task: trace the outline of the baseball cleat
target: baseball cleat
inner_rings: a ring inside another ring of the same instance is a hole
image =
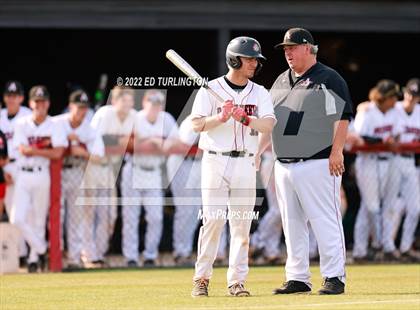
[[[208,296],[208,292],[209,280],[205,279],[199,279],[194,281],[193,288],[191,294],[192,297],[206,297]]]
[[[345,284],[338,279],[338,277],[334,277],[332,278],[327,278],[325,279],[323,284],[323,288],[317,292],[321,295],[334,295],[343,294],[344,292]]]
[[[275,295],[282,294],[310,294],[311,292],[311,287],[307,284],[304,282],[294,280],[290,280],[290,281],[285,282],[281,288],[278,288],[274,289],[272,293]]]
[[[418,254],[416,252],[409,250],[410,251],[402,252],[401,255],[401,261],[405,263],[416,263],[420,262],[420,258]]]
[[[34,262],[32,262],[28,264],[28,273],[37,273],[38,269],[38,263]]]
[[[246,290],[245,289],[243,284],[241,283],[238,283],[234,284],[229,287],[228,286],[228,291],[229,295],[237,297],[246,297],[250,296],[250,292]]]
[[[154,260],[150,259],[146,259],[145,261],[144,259],[143,266],[144,267],[154,267],[156,265]]]
[[[129,268],[133,268],[138,267],[138,265],[137,261],[133,260],[129,260],[127,263],[127,267]]]

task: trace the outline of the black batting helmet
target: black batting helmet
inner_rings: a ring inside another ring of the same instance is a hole
[[[266,59],[261,53],[261,47],[258,41],[253,38],[249,37],[241,36],[243,37],[238,37],[231,40],[227,47],[226,52],[226,62],[228,66],[234,69],[239,69],[242,64],[240,57],[257,58],[258,62],[258,66],[255,73],[256,75],[262,66],[261,61]]]

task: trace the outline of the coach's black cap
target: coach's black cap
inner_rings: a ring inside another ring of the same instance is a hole
[[[376,88],[381,95],[385,98],[396,96],[398,97],[400,94],[400,88],[398,84],[395,81],[387,79],[384,79],[377,82]]]
[[[314,45],[314,40],[311,34],[308,30],[301,28],[291,28],[285,33],[283,41],[275,46],[276,49],[281,48],[286,45],[292,45],[309,44],[307,43]]]
[[[71,93],[69,97],[69,102],[81,105],[90,105],[89,97],[88,96],[86,92],[82,90],[76,90]]]
[[[48,91],[46,87],[42,85],[38,85],[31,88],[29,94],[29,99],[32,100],[49,100],[50,98]]]
[[[404,89],[404,90],[413,96],[420,96],[420,79],[416,78],[413,78],[408,81],[406,86]]]
[[[4,91],[4,95],[13,94],[20,95],[24,95],[24,89],[21,83],[17,81],[8,81],[5,86]]]

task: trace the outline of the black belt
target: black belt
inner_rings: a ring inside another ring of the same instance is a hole
[[[287,164],[294,163],[303,162],[309,160],[309,158],[307,159],[299,158],[301,159],[295,158],[296,159],[291,159],[277,158],[277,160],[281,163]]]
[[[25,166],[21,167],[22,172],[23,171],[30,172],[42,171],[42,167],[39,166],[35,167],[28,167],[28,166],[26,167]]]
[[[134,165],[134,167],[136,167],[144,171],[154,171],[158,169],[156,167],[146,166],[138,165]]]
[[[14,158],[10,158],[9,161],[9,163],[12,163],[16,161],[16,159]]]
[[[219,153],[214,151],[208,151],[209,154],[220,154],[224,156],[227,156],[235,158],[240,157],[245,157],[246,155],[250,157],[254,156],[254,154],[252,153],[248,153],[244,151],[235,151],[223,152]]]
[[[385,161],[389,160],[389,157],[379,156],[377,156],[377,159],[380,161]]]
[[[70,169],[75,168],[79,168],[83,167],[81,165],[65,164],[64,166],[63,164],[63,169]]]
[[[405,153],[401,153],[400,156],[406,158],[413,159],[414,158],[414,154]]]

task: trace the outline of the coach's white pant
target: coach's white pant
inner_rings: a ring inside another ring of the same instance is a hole
[[[45,238],[46,228],[46,223],[50,199],[50,176],[48,167],[42,167],[41,171],[28,172],[24,171],[20,171],[15,187],[14,202],[11,212],[11,223],[16,225],[20,230],[24,238],[30,247],[31,251],[28,261],[33,263],[38,259],[37,255],[46,253],[47,247],[47,243]]]
[[[298,163],[284,164],[277,161],[275,165],[275,171],[276,189],[283,222],[287,251],[286,274],[287,281],[294,280],[310,283],[309,259],[309,239],[308,220],[311,225],[318,243],[320,258],[320,265],[321,273],[324,278],[339,277],[343,282],[345,277],[345,246],[340,207],[340,189],[341,177],[330,176],[328,159],[318,159]]]
[[[219,215],[228,208],[233,216],[229,219],[230,233],[231,237],[230,242],[229,267],[227,275],[228,286],[245,282],[249,269],[248,264],[249,236],[252,218],[245,216],[254,210],[255,200],[256,174],[254,158],[250,156],[234,158],[205,152],[202,161],[202,189],[203,211],[203,225],[200,229],[198,244],[198,254],[195,269],[194,281],[201,278],[210,279],[212,275],[213,265],[217,253],[220,236],[227,218]]]
[[[16,162],[12,162],[14,163],[9,163],[3,168],[5,173],[7,173],[11,175],[13,182],[12,184],[8,184],[6,190],[6,194],[4,200],[6,211],[9,216],[10,216],[13,203],[14,191],[18,176],[18,167]],[[27,252],[27,248],[25,240],[19,231],[19,240],[18,238],[19,246],[19,256],[26,256],[28,251]]]
[[[145,219],[147,223],[147,229],[145,235],[145,248],[143,254],[145,260],[155,260],[158,256],[158,249],[162,233],[163,225],[163,196],[161,174],[160,168],[153,171],[146,171],[133,167],[132,162],[128,162],[124,165],[122,173],[121,190],[123,199],[122,216],[123,227],[122,230],[122,252],[127,261],[132,260],[138,261],[139,251],[139,235],[138,231],[141,212],[141,205],[143,205],[146,212]]]
[[[169,176],[170,166],[174,167],[172,172],[173,176],[171,183],[171,190],[175,207],[174,221],[173,226],[173,240],[174,256],[187,257],[191,255],[193,243],[194,234],[196,230],[198,222],[198,213],[201,207],[201,159],[195,160],[191,158],[186,159],[182,156],[177,155],[173,155],[169,157],[167,164]]]

